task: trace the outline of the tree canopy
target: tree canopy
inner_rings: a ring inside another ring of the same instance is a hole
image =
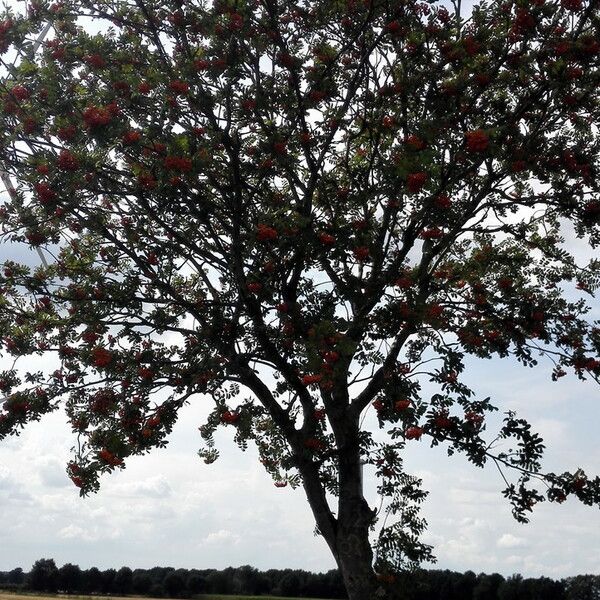
[[[16,433],[26,424],[64,404],[77,441],[68,473],[83,495],[99,490],[99,475],[124,467],[128,457],[164,445],[182,405],[199,393],[214,400],[214,408],[200,431],[206,443],[198,453],[209,464],[219,456],[212,437],[218,426],[232,427],[241,449],[253,442],[277,487],[303,485],[317,524],[339,566],[350,598],[366,598],[395,580],[397,570],[431,557],[431,548],[418,540],[425,526],[417,510],[426,493],[401,464],[404,445],[422,439],[465,454],[477,467],[491,461],[507,473],[504,493],[520,521],[543,499],[561,503],[571,494],[590,506],[600,501],[600,479],[582,472],[546,473],[542,468],[543,441],[524,420],[508,412],[499,432],[486,431],[486,415],[497,408],[462,381],[465,355],[490,358],[511,356],[533,368],[541,356],[554,364],[552,377],[600,378],[600,326],[588,313],[600,276],[598,259],[582,264],[563,241],[571,230],[594,250],[600,242],[600,201],[598,197],[599,21],[597,0],[484,0],[462,15],[460,2],[254,0],[70,0],[32,3],[26,16],[6,10],[0,29],[5,75],[1,82],[0,156],[10,197],[0,208],[2,240],[37,247],[46,259],[36,268],[6,260],[0,279],[0,318],[2,363],[0,437]],[[361,464],[374,466],[386,504],[386,520],[364,499]],[[372,405],[388,441],[378,442],[360,419]],[[28,368],[28,357],[50,357],[57,369]],[[426,379],[439,390],[426,398],[420,389]],[[35,40],[49,30],[40,51]]]

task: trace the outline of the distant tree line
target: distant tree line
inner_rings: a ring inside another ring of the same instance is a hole
[[[0,589],[19,591],[30,591],[50,593],[63,592],[69,594],[133,595],[160,598],[190,598],[203,593],[226,594],[271,595],[294,597],[342,599],[346,597],[343,581],[337,570],[316,574],[301,570],[286,569],[261,571],[250,566],[230,567],[222,570],[210,569],[175,569],[171,567],[156,567],[149,569],[131,569],[127,567],[102,571],[95,567],[85,570],[76,565],[68,563],[58,568],[53,559],[44,558],[35,562],[30,572],[26,574],[21,567],[8,572],[0,572]]]
[[[119,595],[131,595],[161,598],[190,598],[202,594],[274,595],[288,597],[342,599],[346,596],[341,576],[337,570],[319,573],[288,569],[260,571],[252,566],[230,567],[222,570],[210,569],[177,569],[170,567],[156,567],[149,569],[131,569],[127,567],[102,571],[95,567],[83,571],[78,565],[68,563],[58,568],[53,559],[44,558],[35,562],[30,572],[24,572],[22,568],[0,573],[0,589],[11,591],[78,594]],[[447,570],[419,570],[404,574],[398,581],[398,586],[406,591],[406,600],[600,600],[600,575],[581,575],[560,580],[554,580],[546,577],[530,578],[514,575],[506,578],[497,573],[477,575],[471,571],[460,573]]]

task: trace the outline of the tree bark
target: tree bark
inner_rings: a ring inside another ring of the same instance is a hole
[[[398,586],[390,585],[378,581],[373,566],[373,550],[368,535],[375,516],[364,497],[361,467],[361,455],[358,416],[350,411],[329,412],[336,440],[337,452],[339,492],[337,516],[331,512],[317,469],[312,461],[299,461],[299,469],[302,476],[306,494],[320,532],[327,543],[336,561],[345,585],[349,600],[396,600],[402,597]]]
[[[362,504],[356,502],[353,510],[346,513],[343,526],[338,527],[336,542],[336,548],[338,556],[338,564],[348,595],[348,600],[368,600],[382,597],[376,593],[378,586],[373,567],[373,554],[369,538],[369,530],[368,519],[373,515],[363,498]]]
[[[338,524],[336,540],[339,567],[348,593],[349,600],[362,600],[379,598],[377,581],[373,567],[373,553],[369,538],[369,529],[375,516],[364,497],[362,476],[358,418],[354,418],[348,411],[342,421],[334,427],[338,448],[339,490],[338,509]]]

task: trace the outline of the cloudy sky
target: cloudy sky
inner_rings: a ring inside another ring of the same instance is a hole
[[[207,465],[195,455],[200,443],[198,428],[209,408],[210,399],[200,396],[182,411],[167,448],[128,461],[127,469],[104,478],[99,494],[83,500],[64,472],[74,440],[60,412],[29,426],[21,436],[0,442],[0,571],[20,566],[28,570],[39,557],[53,557],[59,565],[70,561],[83,567],[151,567],[157,565],[204,568],[249,564],[262,569],[291,567],[322,571],[335,567],[323,539],[313,536],[314,522],[301,489],[277,489],[262,468],[252,447],[244,454],[233,444],[231,431],[220,431],[216,437],[223,456],[214,465]],[[536,510],[529,525],[516,524],[500,492],[503,483],[495,468],[477,469],[458,456],[447,458],[443,447],[429,449],[425,440],[409,444],[405,459],[406,469],[421,476],[431,493],[422,510],[430,525],[425,540],[434,545],[439,568],[561,577],[586,572],[600,573],[600,512],[569,499],[564,505],[544,504]],[[490,396],[501,411],[515,410],[530,421],[547,442],[546,467],[559,472],[580,467],[593,474],[600,473],[600,456],[597,445],[600,410],[597,386],[568,376],[555,383],[550,381],[551,365],[543,362],[537,370],[525,369],[510,361],[472,361],[468,381],[482,397]],[[372,480],[366,472],[366,481],[372,506],[378,505]],[[375,426],[374,414],[368,414],[365,424]],[[573,240],[569,243],[583,254],[583,247]],[[0,255],[0,262],[8,257],[6,247]]]

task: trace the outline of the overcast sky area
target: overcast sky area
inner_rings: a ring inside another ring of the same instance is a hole
[[[222,457],[208,466],[195,454],[202,443],[198,430],[211,406],[210,398],[198,395],[181,413],[167,448],[127,460],[127,469],[103,478],[100,493],[82,500],[64,471],[75,439],[61,411],[29,426],[20,437],[0,441],[0,571],[20,566],[27,570],[40,557],[54,558],[59,566],[67,561],[88,568],[172,566],[190,568],[221,568],[249,564],[259,568],[302,568],[320,572],[336,567],[323,538],[313,536],[314,522],[302,490],[276,489],[251,448],[243,454],[233,442],[232,427],[218,432],[216,438]],[[430,449],[425,439],[408,443],[405,458],[406,471],[421,476],[430,494],[422,509],[430,527],[423,539],[434,545],[438,568],[556,577],[600,572],[600,510],[584,506],[570,498],[563,505],[544,503],[536,509],[528,526],[515,522],[501,493],[503,482],[493,464],[481,471],[459,456],[447,457],[444,446]],[[582,468],[592,475],[600,474],[600,458],[597,445],[600,414],[598,386],[569,375],[554,383],[550,379],[552,365],[542,359],[538,369],[527,369],[510,360],[470,360],[465,379],[481,398],[489,396],[500,411],[515,410],[530,421],[547,443],[545,467],[556,472]],[[370,504],[379,505],[369,471],[365,475]],[[571,239],[568,245],[584,256],[582,242]],[[372,407],[364,424],[377,427]],[[0,264],[14,251],[0,248]],[[600,316],[596,299],[594,317]]]

